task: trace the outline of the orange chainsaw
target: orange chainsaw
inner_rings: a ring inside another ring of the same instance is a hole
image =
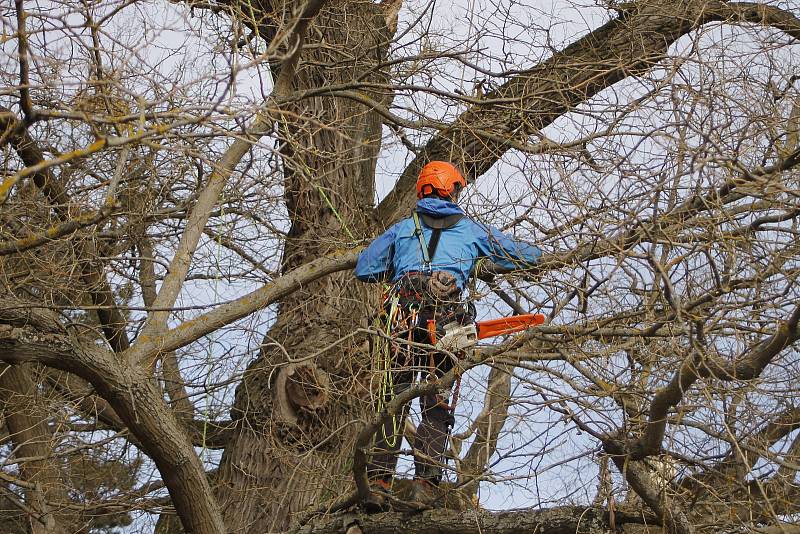
[[[483,321],[467,325],[462,325],[455,322],[443,326],[444,335],[434,343],[436,348],[452,352],[463,350],[476,344],[478,340],[522,331],[544,323],[545,317],[541,314],[525,314]]]

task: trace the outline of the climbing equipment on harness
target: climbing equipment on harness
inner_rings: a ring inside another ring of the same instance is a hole
[[[440,301],[429,293],[431,275],[417,272],[408,273],[385,291],[381,312],[375,319],[375,330],[380,333],[372,338],[372,353],[375,360],[374,367],[380,374],[380,382],[376,402],[377,413],[383,413],[387,402],[400,392],[398,388],[405,387],[405,380],[397,382],[396,373],[401,372],[416,373],[423,367],[434,380],[438,367],[433,357],[436,351],[431,347],[425,356],[425,349],[413,345],[430,339],[432,347],[438,334],[437,324],[456,322],[470,323],[474,322],[474,306],[458,301]],[[402,435],[401,416],[392,416],[390,424],[382,426],[383,439],[389,447],[394,447]]]
[[[397,292],[393,292],[384,298],[383,307],[385,314],[379,314],[375,319],[375,328],[380,334],[373,338],[373,353],[376,360],[375,366],[380,373],[380,384],[376,406],[378,413],[383,412],[385,400],[395,397],[394,384],[394,374],[393,365],[396,350],[391,340],[401,324],[406,322],[401,316],[403,311],[400,305],[400,296]],[[394,446],[400,429],[397,417],[392,416],[392,436],[384,436],[390,446]]]

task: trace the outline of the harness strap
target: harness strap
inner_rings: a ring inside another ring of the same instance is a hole
[[[463,214],[455,214],[438,219],[422,214],[422,219],[428,227],[432,229],[432,234],[430,242],[426,244],[424,235],[420,221],[420,215],[416,210],[412,213],[415,226],[415,233],[418,238],[423,257],[424,268],[424,272],[431,273],[431,263],[437,249],[442,231],[455,225],[463,218]]]
[[[416,210],[412,214],[415,227],[415,233],[418,238],[423,257],[424,271],[429,273],[431,270],[431,259],[428,251],[428,247],[425,241],[425,238],[421,226],[419,216]]]
[[[418,238],[423,257],[423,271],[429,274],[432,270],[432,258],[434,257],[439,241],[442,230],[442,228],[432,228],[432,234],[430,243],[426,243],[422,229],[418,212],[414,210],[413,214],[413,218],[415,225],[415,233]]]
[[[439,241],[442,231],[441,229],[433,229],[432,232],[431,240],[428,245],[428,255],[431,259],[434,257]]]

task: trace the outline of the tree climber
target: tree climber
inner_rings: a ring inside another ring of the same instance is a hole
[[[376,239],[360,254],[355,271],[357,278],[366,282],[389,281],[392,285],[385,295],[379,328],[393,340],[389,344],[383,336],[376,337],[379,366],[383,372],[378,401],[378,411],[395,396],[411,387],[419,371],[430,380],[437,380],[455,364],[447,353],[413,346],[409,343],[434,345],[444,326],[454,322],[463,325],[471,324],[475,318],[474,304],[461,297],[479,259],[487,258],[504,268],[515,269],[530,267],[541,255],[540,248],[510,238],[498,230],[467,218],[456,202],[460,193],[467,184],[461,173],[451,163],[433,160],[422,168],[416,186],[418,201],[412,216],[397,223]],[[416,502],[431,503],[442,476],[442,466],[448,433],[454,422],[449,391],[420,398],[421,418],[414,445],[415,469],[412,497]],[[373,494],[365,505],[372,510],[385,509],[402,437],[402,431],[408,410],[407,404],[399,416],[385,423],[376,435],[373,454],[366,469]]]

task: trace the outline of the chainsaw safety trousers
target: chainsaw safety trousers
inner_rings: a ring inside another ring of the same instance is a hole
[[[459,290],[465,287],[478,259],[487,258],[507,269],[525,268],[535,263],[542,254],[538,247],[514,239],[493,228],[476,222],[464,216],[457,223],[441,232],[435,254],[430,263],[431,271],[446,271],[454,276]],[[424,254],[421,248],[413,218],[409,217],[394,225],[371,243],[359,256],[355,272],[359,280],[369,282],[387,280],[394,282],[410,272],[421,272],[425,270]],[[417,201],[417,213],[437,219],[464,213],[457,204],[440,198],[428,197]],[[422,217],[421,229],[426,243],[430,243],[434,230],[426,224]]]
[[[442,478],[442,467],[449,429],[452,425],[453,417],[449,410],[438,403],[440,396],[428,395],[420,398],[421,418],[416,430],[416,437],[413,445],[415,460],[415,478],[427,480],[437,486]],[[367,467],[367,475],[370,480],[382,479],[387,480],[394,475],[403,436],[403,430],[410,406],[409,403],[403,407],[402,414],[384,424],[383,428],[378,431],[374,446],[374,450]],[[396,385],[395,393],[398,394],[410,387],[410,383]],[[400,425],[395,433],[395,425]],[[450,399],[442,399],[446,402]]]
[[[449,431],[453,424],[453,416],[448,406],[450,395],[428,394],[420,398],[420,422],[416,429],[416,438],[413,445],[415,465],[415,478],[424,479],[436,485],[442,480],[442,467]],[[413,348],[405,353],[408,361],[403,361],[402,357],[393,362],[393,390],[386,392],[384,403],[390,402],[393,398],[410,388],[419,374],[423,383],[430,376],[431,370],[438,379],[454,366],[450,357],[443,353],[417,348]],[[394,475],[403,437],[403,431],[411,403],[407,403],[400,414],[386,421],[375,437],[373,452],[367,466],[367,475],[370,480],[389,479]],[[412,340],[419,343],[429,343],[428,333],[423,328],[416,328]]]

